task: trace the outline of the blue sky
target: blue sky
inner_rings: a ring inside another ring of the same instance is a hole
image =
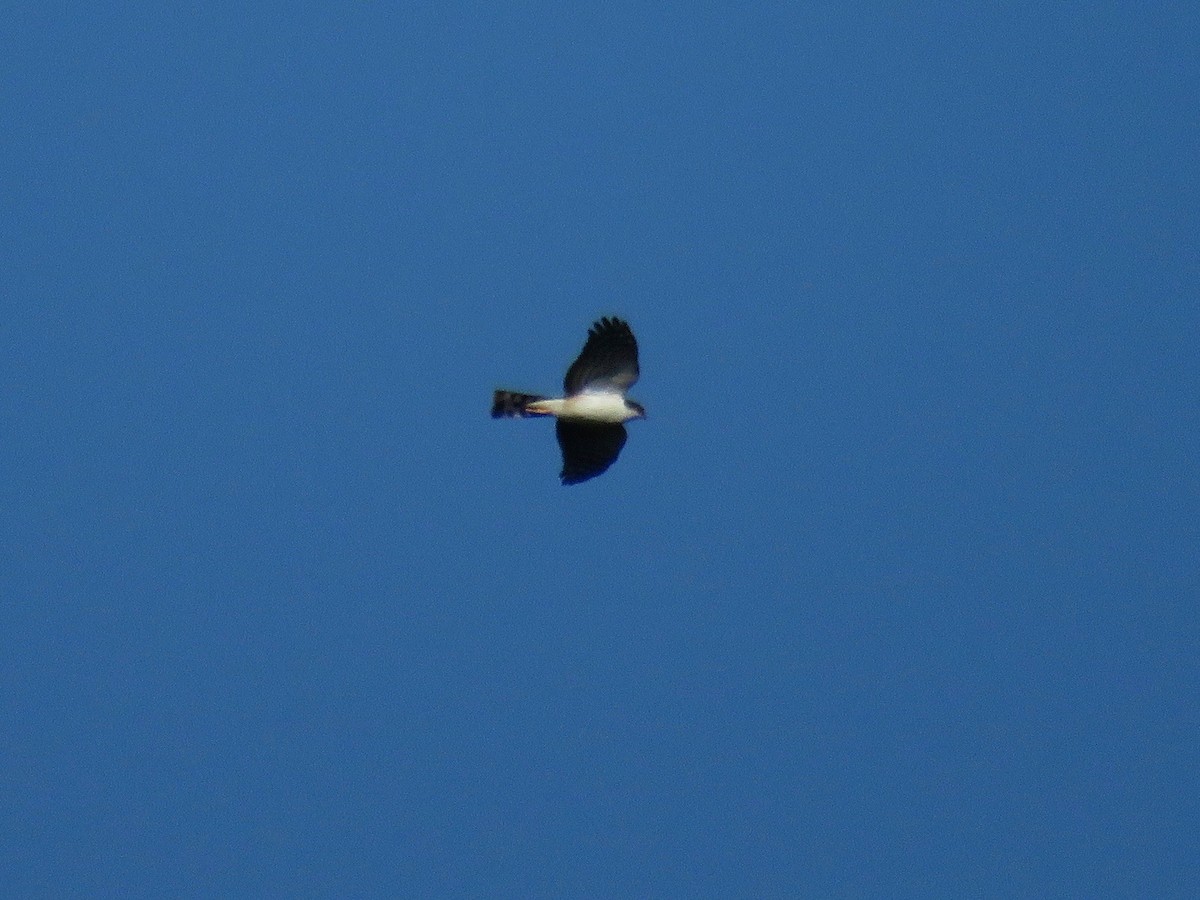
[[[1190,4],[615,4],[592,10],[540,4],[127,6],[14,12],[3,35],[0,320],[0,869],[14,896],[1185,896],[1200,879],[1197,552],[1200,541],[1197,182],[1200,16]],[[649,409],[604,477],[564,490],[548,423],[489,420],[491,389],[554,390],[596,317],[627,317],[640,339],[643,376],[632,394]]]

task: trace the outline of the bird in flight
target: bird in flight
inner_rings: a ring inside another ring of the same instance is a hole
[[[625,421],[645,417],[645,408],[625,396],[625,391],[637,381],[639,373],[637,344],[629,325],[620,319],[604,317],[591,327],[583,350],[567,371],[564,381],[565,397],[550,398],[504,390],[494,391],[492,418],[555,416],[557,438],[562,452],[563,466],[560,476],[563,485],[573,485],[602,474],[614,463],[626,441]]]

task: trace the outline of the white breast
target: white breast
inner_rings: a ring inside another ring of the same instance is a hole
[[[612,392],[585,392],[565,399],[558,414],[561,418],[570,418],[583,419],[600,422],[617,423],[623,422],[632,417],[632,413],[626,405],[622,395]]]

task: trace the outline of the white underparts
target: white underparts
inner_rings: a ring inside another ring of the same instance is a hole
[[[552,415],[567,419],[575,419],[609,423],[620,423],[636,416],[636,412],[626,405],[624,397],[620,394],[609,392],[586,392],[569,397],[541,400],[530,403],[526,407],[527,413]]]

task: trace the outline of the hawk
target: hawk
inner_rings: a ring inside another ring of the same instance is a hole
[[[492,418],[555,416],[557,438],[562,452],[563,466],[560,476],[563,485],[577,484],[604,473],[615,461],[626,441],[625,421],[645,417],[644,407],[625,397],[625,391],[638,380],[639,373],[637,344],[629,325],[620,319],[604,317],[591,327],[583,350],[567,371],[564,381],[565,397],[550,398],[504,390],[494,391]]]

